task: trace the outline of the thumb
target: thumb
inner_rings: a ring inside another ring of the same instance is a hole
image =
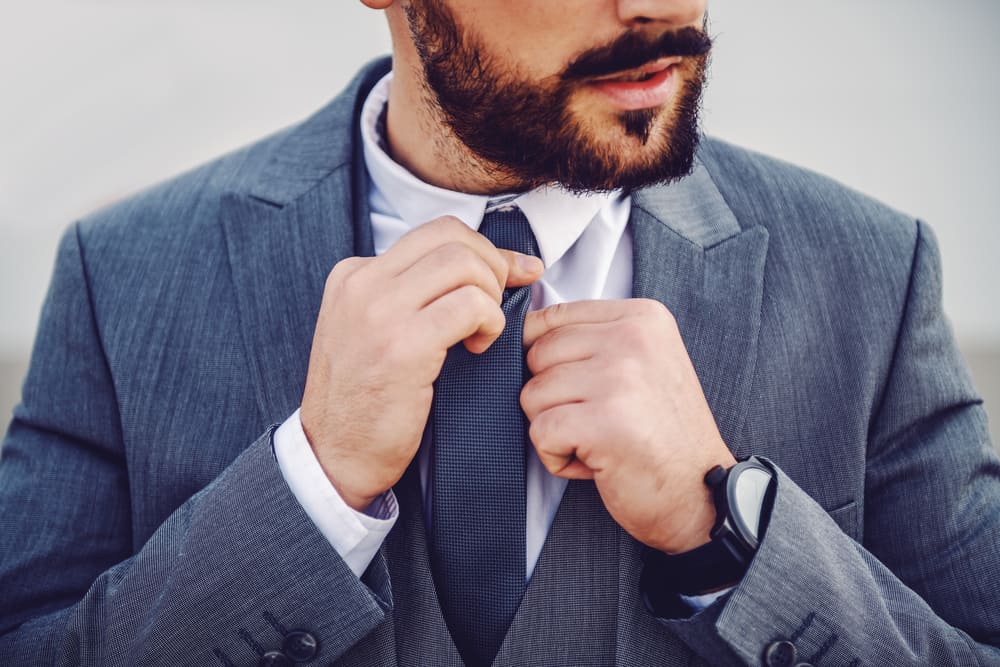
[[[508,250],[500,249],[501,254],[508,265],[508,273],[505,287],[518,287],[532,284],[543,275],[545,268],[540,258]]]

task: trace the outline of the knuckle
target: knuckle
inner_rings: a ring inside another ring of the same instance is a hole
[[[484,309],[491,313],[494,318],[502,322],[502,326],[505,326],[506,319],[502,311],[500,303],[487,292],[481,289],[477,289],[478,294]]]
[[[471,278],[477,275],[481,271],[482,265],[482,260],[471,247],[459,242],[451,242],[446,245],[447,260],[451,269],[466,278]]]
[[[661,320],[666,329],[673,335],[679,335],[679,326],[673,314],[665,308],[664,309],[665,314]]]
[[[450,215],[446,215],[435,219],[429,224],[434,231],[445,234],[456,234],[461,233],[469,229],[461,220],[454,216]]]
[[[503,332],[506,327],[506,319],[499,307],[493,301],[491,306],[494,310],[495,314],[493,321],[494,322],[491,333],[499,337]]]
[[[452,298],[448,299],[446,311],[449,318],[453,321],[460,318],[470,312],[476,310],[479,301],[478,290],[470,286],[466,285],[455,290],[452,294]]]
[[[557,475],[562,469],[562,459],[555,457],[547,457],[541,462],[548,472],[553,475]]]
[[[564,335],[558,330],[553,330],[548,332],[537,339],[528,350],[526,356],[526,361],[530,369],[539,368],[543,367],[546,361],[553,358],[553,353],[560,349],[561,341]]]
[[[449,274],[456,277],[461,281],[467,283],[481,284],[488,289],[496,284],[496,278],[482,257],[472,248],[466,244],[458,241],[452,241],[440,247],[438,260],[448,268]],[[499,290],[498,284],[495,289]]]
[[[531,419],[533,415],[533,409],[535,404],[533,388],[530,382],[522,389],[519,398],[519,402],[523,412]]]
[[[364,261],[361,257],[348,257],[336,263],[327,275],[326,284],[326,289],[335,289],[341,286],[346,280]]]
[[[542,344],[542,339],[538,339],[528,350],[525,358],[527,366],[531,371],[540,367],[545,358],[545,350]]]
[[[561,445],[566,435],[565,422],[563,418],[563,411],[557,408],[552,408],[538,415],[529,428],[529,436],[539,449],[550,456],[554,456]]]
[[[639,313],[648,316],[657,317],[668,316],[672,318],[672,315],[665,305],[656,300],[647,298],[640,298],[635,300]]]
[[[579,376],[575,376],[573,370],[565,365],[555,365],[538,376],[540,388],[546,391],[560,393],[560,389],[564,389],[573,386],[574,380],[579,380]]]
[[[461,301],[467,310],[478,314],[481,319],[484,316],[491,303],[484,292],[474,285],[465,285],[458,290],[461,297]]]
[[[487,309],[490,305],[494,306],[494,310],[499,310],[495,303],[490,300],[480,288],[470,285],[465,285],[455,290],[443,301],[442,308],[438,309],[436,326],[452,328],[458,323],[471,329],[477,324],[493,324],[494,313]]]
[[[351,293],[356,292],[360,292],[366,288],[366,281],[358,269],[357,263],[352,263],[355,265],[346,267],[343,274],[338,283],[338,289]]]
[[[428,312],[428,326],[435,330],[441,330],[448,326],[453,319],[452,313],[454,306],[449,302],[441,302]]]
[[[539,452],[543,454],[550,443],[550,429],[551,415],[544,413],[532,420],[529,429],[529,438]]]
[[[542,315],[543,321],[547,327],[556,327],[567,318],[570,307],[568,303],[562,302],[548,307],[541,311]]]
[[[483,322],[488,325],[488,333],[499,336],[506,327],[506,318],[498,303],[481,291],[478,292],[482,303]]]
[[[324,295],[330,295],[338,290],[342,277],[338,272],[336,265],[327,275],[324,287]]]
[[[436,252],[439,256],[439,260],[450,263],[455,263],[468,256],[468,247],[459,241],[451,240],[444,243],[437,248]]]
[[[650,299],[639,299],[642,304],[641,311],[644,316],[654,319],[669,330],[677,331],[677,323],[673,313],[663,304],[658,301]]]

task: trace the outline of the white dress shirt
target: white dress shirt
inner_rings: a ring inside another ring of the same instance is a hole
[[[365,163],[371,184],[368,191],[375,255],[383,253],[409,231],[436,218],[450,214],[477,230],[486,211],[514,205],[525,214],[535,235],[545,268],[544,276],[532,286],[532,310],[563,302],[591,299],[622,299],[632,297],[632,240],[627,224],[630,212],[630,199],[618,193],[573,194],[556,186],[544,186],[520,195],[494,198],[446,190],[421,181],[387,154],[380,132],[380,121],[387,104],[392,77],[391,72],[374,87],[364,104],[360,118]],[[359,577],[367,568],[397,518],[399,505],[390,489],[363,513],[353,510],[340,497],[323,472],[307,440],[297,411],[275,432],[274,447],[279,467],[291,490],[316,526]],[[568,482],[549,474],[531,447],[526,470],[526,578],[530,578]],[[432,442],[423,441],[417,455],[423,494],[425,520],[429,520],[431,493],[427,483]]]

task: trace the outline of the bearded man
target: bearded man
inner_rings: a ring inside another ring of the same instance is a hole
[[[90,217],[70,229],[62,243],[23,395],[4,443],[0,483],[0,661],[5,665],[1000,665],[1000,463],[989,442],[985,416],[941,312],[938,254],[928,227],[819,176],[698,135],[697,111],[710,48],[704,0],[362,0],[387,15],[394,57],[368,65],[337,99],[304,123]]]

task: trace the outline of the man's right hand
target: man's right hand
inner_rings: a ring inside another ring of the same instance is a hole
[[[545,270],[539,259],[496,248],[491,242],[454,217],[442,217],[412,230],[387,251],[376,258],[351,257],[338,263],[328,276],[314,337],[301,412],[303,429],[327,477],[351,508],[361,511],[399,480],[418,449],[431,406],[433,384],[440,372],[449,348],[461,341],[473,354],[485,351],[502,332],[505,322],[500,306],[503,288],[532,284]]]

